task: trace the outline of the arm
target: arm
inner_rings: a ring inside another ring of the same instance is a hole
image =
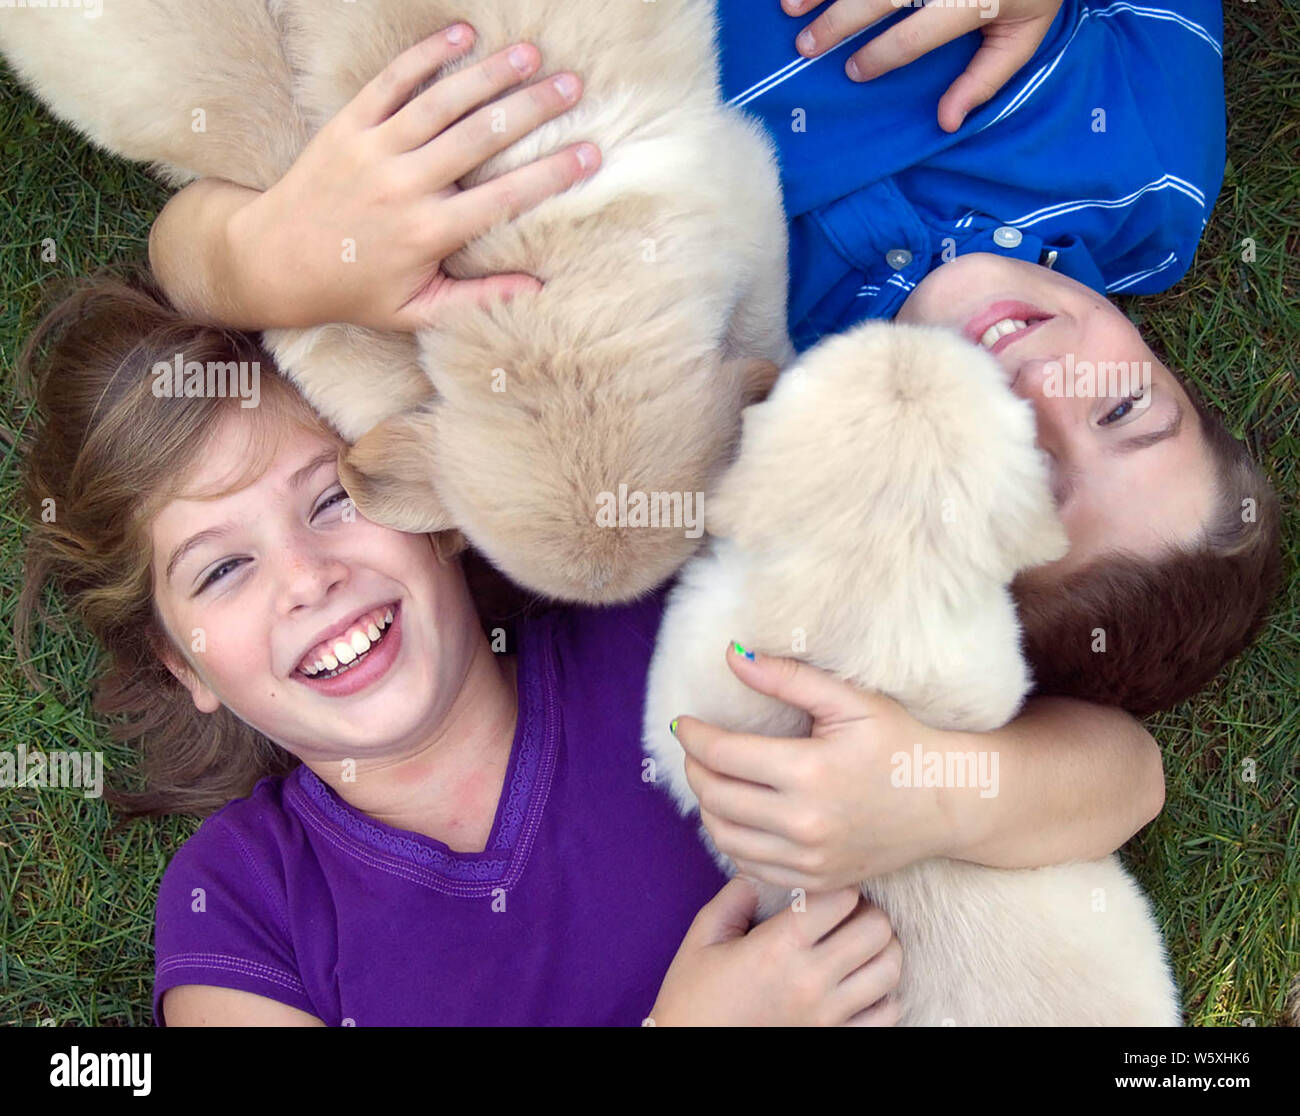
[[[326,1026],[322,1020],[298,1009],[269,998],[239,990],[206,985],[180,985],[166,991],[162,1001],[163,1016],[168,1026]]]
[[[443,64],[467,51],[474,39],[471,29],[455,44],[444,30],[401,54],[320,130],[281,180],[263,193],[220,180],[199,180],[172,197],[150,232],[150,260],[161,284],[180,310],[202,319],[247,329],[308,326],[339,321],[381,329],[413,330],[433,323],[448,308],[468,302],[482,304],[539,286],[537,278],[518,274],[454,281],[442,271],[441,262],[496,222],[512,218],[595,171],[600,154],[592,144],[576,144],[462,192],[456,182],[539,125],[573,107],[582,92],[576,74],[555,75],[493,100],[537,71],[541,56],[528,44],[506,48],[415,93]]]
[[[771,884],[821,890],[892,871],[927,857],[944,856],[1009,869],[1101,857],[1115,850],[1161,810],[1164,788],[1159,752],[1153,738],[1125,712],[1067,699],[1033,699],[1010,725],[988,733],[948,732],[924,726],[892,699],[859,690],[825,672],[796,660],[760,655],[751,660],[731,649],[727,653],[732,671],[750,688],[807,711],[814,721],[808,738],[787,740],[731,732],[683,715],[676,732],[687,754],[686,775],[701,805],[701,818],[717,846],[747,874]],[[984,761],[986,795],[973,775],[960,786],[927,786],[914,761],[918,754],[949,754]]]
[[[978,790],[950,789],[942,791],[956,837],[947,855],[1005,869],[1101,858],[1116,850],[1159,814],[1164,804],[1164,778],[1159,746],[1141,724],[1122,710],[1065,698],[1034,698],[1014,721],[993,733],[946,734],[965,738],[967,746],[999,752],[1000,794],[980,799]],[[961,747],[962,739],[948,746]]]

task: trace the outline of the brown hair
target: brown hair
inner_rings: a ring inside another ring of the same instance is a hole
[[[1179,549],[1158,561],[1120,553],[1105,554],[1058,580],[1024,574],[1012,585],[1024,630],[1024,649],[1036,679],[1035,693],[1067,696],[1122,707],[1138,717],[1169,708],[1201,689],[1252,640],[1262,624],[1281,577],[1280,515],[1277,497],[1245,448],[1194,392],[1185,385],[1218,474],[1217,514],[1195,546]]]
[[[263,466],[283,419],[337,438],[277,370],[272,359],[253,336],[191,321],[177,314],[147,272],[132,269],[121,276],[103,274],[81,282],[43,320],[25,346],[18,367],[36,395],[37,426],[26,447],[23,493],[31,524],[26,547],[24,585],[17,605],[15,637],[25,674],[38,687],[42,683],[31,665],[31,628],[49,584],[62,591],[71,610],[108,655],[107,667],[97,681],[94,709],[118,717],[113,734],[137,745],[145,789],[133,793],[113,784],[105,788],[106,799],[129,817],[177,812],[203,815],[250,791],[259,778],[291,771],[299,761],[223,707],[209,715],[196,710],[188,692],[165,667],[160,651],[169,646],[183,663],[154,608],[150,520],[176,494],[191,466],[222,427],[218,419],[240,405],[238,397],[159,398],[154,391],[157,362],[257,362],[259,394],[258,406],[239,411],[251,438],[246,474],[226,489],[233,492]]]

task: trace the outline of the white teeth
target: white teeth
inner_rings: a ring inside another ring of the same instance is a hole
[[[386,608],[382,616],[375,612],[365,617],[342,637],[336,640],[325,650],[318,652],[319,658],[300,667],[300,672],[308,676],[337,671],[341,667],[345,668],[370,650],[373,644],[381,639],[387,627],[392,623],[394,614],[392,608]]]
[[[980,343],[983,347],[991,348],[1001,337],[1027,328],[1027,322],[1016,319],[1003,319],[988,328],[980,338]]]

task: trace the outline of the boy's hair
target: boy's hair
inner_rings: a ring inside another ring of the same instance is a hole
[[[1216,468],[1218,487],[1216,510],[1197,545],[1178,549],[1158,560],[1120,553],[1105,554],[1061,579],[1051,580],[1028,571],[1012,585],[1024,631],[1024,648],[1040,694],[1070,696],[1102,704],[1118,705],[1138,717],[1169,708],[1200,690],[1252,640],[1264,620],[1281,575],[1280,518],[1278,499],[1246,449],[1190,388],[1185,385]]]

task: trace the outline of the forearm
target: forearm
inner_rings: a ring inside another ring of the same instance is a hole
[[[997,756],[997,791],[983,798],[979,788],[946,788],[940,793],[957,838],[950,856],[996,867],[1028,867],[1099,858],[1116,850],[1159,813],[1164,801],[1164,776],[1158,745],[1140,723],[1121,710],[1063,698],[1031,698],[1019,717],[1001,729],[986,733],[961,734],[963,747],[989,753],[989,772],[994,752]]]
[[[239,222],[250,203],[262,196],[259,192],[219,179],[200,179],[179,192],[169,201],[152,226],[149,244],[150,262],[155,275],[177,309],[195,319],[245,329],[260,329],[279,324],[269,300],[254,298],[240,269],[232,226]]]

